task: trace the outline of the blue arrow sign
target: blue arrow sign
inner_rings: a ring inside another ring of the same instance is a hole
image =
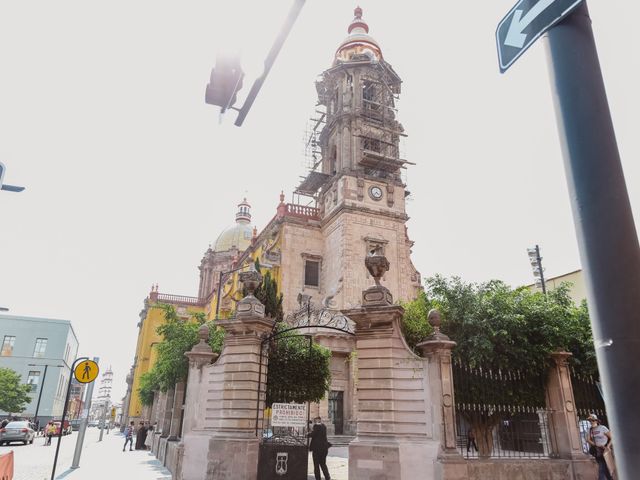
[[[496,35],[500,72],[504,73],[539,37],[577,7],[584,0],[520,0],[502,20],[497,27]]]

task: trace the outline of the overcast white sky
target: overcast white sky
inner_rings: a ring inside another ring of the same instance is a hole
[[[114,366],[114,399],[125,394],[124,378],[133,360],[139,311],[152,283],[159,283],[161,292],[197,295],[199,259],[221,230],[233,222],[236,205],[245,194],[253,205],[254,223],[261,229],[275,212],[281,188],[290,193],[304,173],[303,133],[315,106],[315,77],[330,65],[335,48],[344,37],[356,3],[343,0],[309,0],[242,128],[233,127],[234,114],[227,115],[219,125],[217,109],[204,103],[204,92],[217,50],[243,49],[248,72],[258,69],[291,4],[291,0],[224,2],[220,0],[181,2],[152,0],[95,2],[38,0],[0,3],[0,160],[9,168],[4,182],[28,187],[22,194],[0,192],[0,305],[11,308],[10,313],[70,319],[80,339],[80,354],[101,356],[101,364]],[[417,164],[406,176],[411,191],[409,233],[415,243],[413,259],[421,274],[459,275],[470,282],[499,278],[516,285],[533,281],[525,248],[540,243],[548,276],[562,274],[580,267],[549,85],[544,39],[532,47],[505,75],[499,75],[493,31],[515,0],[432,2],[360,0],[371,35],[379,41],[385,56],[404,80],[399,116],[406,130],[405,157]],[[640,15],[640,3],[620,0],[591,0],[590,9],[636,222],[640,197],[640,138],[636,116],[640,106],[640,61],[635,23]],[[254,79],[246,78],[244,94]]]

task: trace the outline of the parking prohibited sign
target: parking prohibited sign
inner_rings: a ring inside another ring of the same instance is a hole
[[[83,360],[75,367],[74,372],[74,376],[77,381],[81,383],[90,383],[94,381],[97,377],[99,373],[99,368],[98,364],[94,361],[90,360]]]

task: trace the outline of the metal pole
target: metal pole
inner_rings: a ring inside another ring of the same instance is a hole
[[[69,379],[67,389],[61,422],[60,431],[58,435],[58,439],[51,476],[51,480],[54,480],[57,463],[62,436],[62,433],[64,429],[64,423],[67,411],[71,388],[72,379],[76,364],[79,361],[85,360],[88,358],[79,358],[75,360],[70,371]]]
[[[598,364],[615,446],[619,478],[625,480],[635,478],[640,470],[640,457],[637,453],[637,446],[640,442],[640,411],[636,402],[640,395],[640,369],[634,368],[640,343],[640,249],[620,160],[587,6],[586,1],[548,33],[549,64],[565,166],[576,230],[585,277]]]
[[[40,404],[45,381],[48,367],[48,364],[45,364],[44,367],[43,379],[40,385],[40,391],[38,397],[37,403],[34,416],[36,420],[38,420],[38,416],[39,408]]]
[[[546,286],[543,271],[542,263],[542,259],[540,255],[540,252],[539,245],[535,245],[536,253],[536,258],[539,270],[542,288],[542,292],[546,295]]]
[[[223,274],[226,272],[220,271],[219,274],[219,279],[217,291],[216,304],[215,319],[218,320],[219,318],[219,314],[221,299],[222,282]]]
[[[107,402],[105,398],[105,402],[103,406],[101,419],[99,423],[100,432],[98,442],[101,442],[103,438],[103,434],[105,427],[106,418]]]
[[[71,469],[78,469],[83,446],[86,431],[88,424],[88,420],[95,381],[89,384],[85,396],[85,404],[79,429]],[[93,360],[98,364],[98,358],[94,356]],[[83,415],[85,411],[87,415]]]
[[[237,126],[241,126],[270,71],[285,41],[306,1],[304,0],[295,0],[291,8],[283,26],[270,51],[264,63],[265,66],[262,75],[255,80],[250,91],[245,100],[234,123]]]

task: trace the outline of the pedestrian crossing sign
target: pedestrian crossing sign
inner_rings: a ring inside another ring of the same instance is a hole
[[[83,360],[75,367],[74,372],[74,376],[77,381],[81,383],[90,383],[94,381],[97,377],[99,373],[99,368],[97,363],[91,360]]]

